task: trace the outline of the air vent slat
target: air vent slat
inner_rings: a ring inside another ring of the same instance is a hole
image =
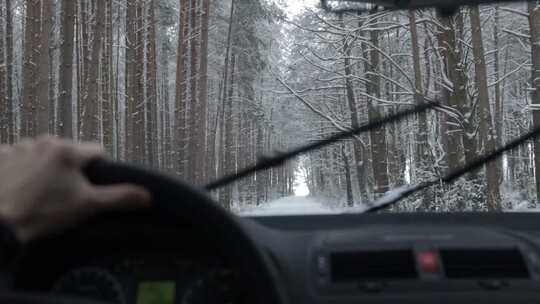
[[[518,249],[444,249],[440,251],[440,255],[445,272],[446,277],[458,279],[475,278],[528,278],[529,275],[526,264],[521,253]]]
[[[366,251],[344,252],[335,252],[330,255],[332,280],[336,282],[357,281],[392,279],[413,279],[418,277],[415,265],[414,256],[412,250],[388,250],[384,251]]]

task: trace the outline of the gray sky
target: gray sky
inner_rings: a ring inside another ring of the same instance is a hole
[[[285,9],[289,15],[290,16],[295,15],[301,13],[304,8],[309,7],[313,8],[314,7],[318,4],[320,0],[289,0],[285,1],[287,6]]]

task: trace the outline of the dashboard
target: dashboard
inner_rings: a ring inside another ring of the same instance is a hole
[[[161,221],[157,218],[146,219],[142,216],[131,217],[120,220],[109,220],[93,223],[80,230],[37,243],[26,250],[14,279],[13,288],[20,291],[48,293],[55,295],[95,300],[113,304],[145,303],[178,304],[201,303],[244,303],[243,294],[239,292],[240,276],[224,249],[214,248],[211,238],[188,224]]]
[[[451,303],[462,301],[480,303],[531,303],[540,297],[540,219],[538,215],[513,213],[501,214],[399,214],[369,214],[257,217],[239,219],[240,223],[265,254],[267,265],[278,277],[277,282],[283,285],[289,303]],[[199,233],[195,226],[159,221],[143,215],[103,221],[35,245],[29,248],[12,279],[14,289],[76,296],[122,304],[179,303],[252,303],[246,292],[254,282],[247,281],[237,269],[234,257],[227,254],[226,246],[216,247],[211,235]]]

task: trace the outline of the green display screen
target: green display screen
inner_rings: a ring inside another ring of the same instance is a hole
[[[153,281],[151,282],[143,282],[139,283],[138,287],[137,298],[137,304],[174,304],[175,283],[171,281]]]

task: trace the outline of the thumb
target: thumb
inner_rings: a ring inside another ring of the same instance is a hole
[[[116,184],[118,185],[95,186],[93,188],[90,195],[90,201],[105,208],[147,207],[151,206],[151,195],[148,191],[141,187],[129,184]]]

